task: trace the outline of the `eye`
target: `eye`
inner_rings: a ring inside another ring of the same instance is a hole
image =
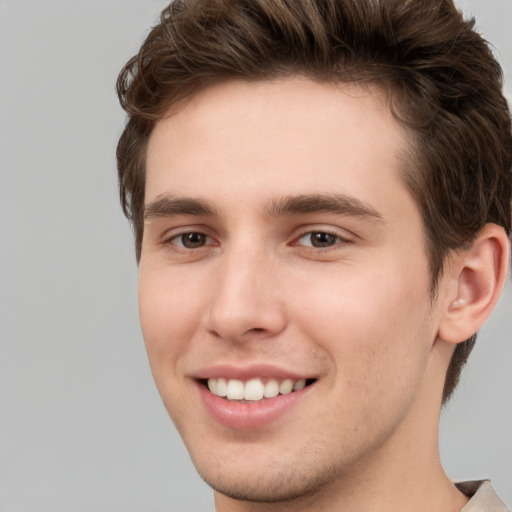
[[[328,232],[318,231],[312,231],[314,232],[309,232],[303,235],[297,240],[297,244],[309,247],[320,248],[328,248],[333,246],[339,243],[345,241],[339,236]]]
[[[179,247],[187,249],[196,249],[204,247],[205,245],[213,243],[212,239],[206,235],[202,233],[198,232],[189,232],[185,233],[182,233],[171,238],[169,242]]]

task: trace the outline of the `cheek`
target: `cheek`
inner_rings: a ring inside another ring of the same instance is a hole
[[[186,282],[184,278],[167,271],[147,269],[141,266],[138,285],[139,311],[140,322],[151,368],[158,385],[159,370],[168,371],[175,368],[177,359],[186,350],[187,340],[191,339],[198,324],[197,313],[198,293],[191,284]]]
[[[367,396],[371,393],[381,394],[383,384],[400,387],[417,378],[417,371],[425,365],[435,332],[430,324],[430,303],[427,280],[407,273],[403,271],[403,266],[393,261],[382,261],[382,266],[354,267],[345,272],[334,272],[330,279],[320,279],[314,287],[309,287],[307,302],[299,305],[301,328],[327,353],[336,369],[337,381],[352,389],[359,390],[358,395]],[[403,366],[412,368],[410,375],[397,371]]]
[[[356,280],[358,285],[352,288],[350,279],[346,279],[345,286],[335,290],[319,290],[308,295],[310,308],[304,308],[302,328],[328,358],[331,369],[326,379],[326,394],[331,397],[331,407],[324,419],[334,432],[343,431],[352,432],[354,448],[359,441],[390,432],[403,419],[421,388],[427,366],[430,349],[428,318],[428,306],[423,295],[415,286],[409,287],[392,280],[382,279],[378,282],[363,284],[362,280]]]
[[[151,271],[141,266],[139,274],[138,294],[139,298],[139,314],[142,331],[152,375],[159,393],[171,418],[179,430],[183,424],[192,421],[187,405],[187,398],[183,392],[183,375],[180,369],[180,362],[187,351],[191,340],[198,325],[198,319],[195,313],[193,298],[197,303],[197,294],[193,287],[186,283],[184,279],[172,275],[167,269]]]

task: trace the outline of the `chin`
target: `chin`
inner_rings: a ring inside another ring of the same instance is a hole
[[[311,498],[320,490],[336,480],[339,469],[323,465],[316,467],[315,461],[309,461],[301,460],[298,464],[290,461],[277,461],[273,460],[259,467],[243,467],[241,463],[228,468],[220,459],[218,464],[201,467],[200,463],[193,461],[200,476],[212,489],[221,494],[230,498],[241,501],[268,503],[290,502]]]
[[[200,475],[204,481],[213,489],[219,493],[235,500],[264,503],[274,503],[295,501],[314,494],[328,482],[318,481],[305,481],[301,477],[291,476],[285,477],[280,479],[270,478],[266,476],[259,478],[252,478],[250,482],[240,477],[231,479],[226,476],[222,477],[205,475]]]

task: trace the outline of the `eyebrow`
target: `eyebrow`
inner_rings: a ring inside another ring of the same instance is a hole
[[[267,211],[270,216],[275,217],[316,213],[332,213],[351,216],[373,220],[384,223],[384,217],[371,206],[354,197],[342,194],[314,194],[310,195],[284,196],[270,201]],[[204,200],[184,197],[175,198],[167,196],[161,196],[146,205],[144,209],[144,220],[182,215],[203,216],[216,216],[216,210]]]
[[[177,198],[162,196],[144,206],[144,219],[147,220],[158,218],[169,217],[177,215],[210,216],[216,215],[214,209],[205,201],[186,197]]]
[[[352,196],[341,194],[315,194],[310,195],[286,196],[273,201],[269,204],[268,211],[271,216],[276,216],[297,215],[315,213],[332,213],[357,217],[373,220],[384,223],[384,216],[370,205]]]

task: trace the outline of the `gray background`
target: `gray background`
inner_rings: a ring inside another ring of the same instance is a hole
[[[113,92],[116,75],[125,61],[134,53],[165,2],[161,0],[0,0],[0,338],[0,512],[66,512],[197,511],[213,509],[211,491],[199,480],[162,406],[150,376],[137,319],[136,271],[130,230],[118,207],[114,150],[124,119]],[[451,477],[458,479],[490,477],[504,500],[512,506],[512,287],[510,280],[499,307],[483,331],[458,392],[443,414],[441,442],[444,463]],[[464,11],[477,14],[479,28],[492,43],[508,74],[508,98],[512,89],[512,0],[461,1]]]

